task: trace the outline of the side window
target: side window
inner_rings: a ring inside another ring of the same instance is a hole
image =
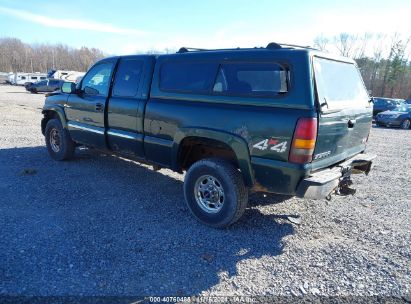
[[[113,96],[130,97],[136,96],[139,86],[140,79],[142,74],[143,66],[143,61],[136,59],[121,59],[116,73],[113,90]]]
[[[270,96],[286,93],[288,90],[288,84],[287,80],[288,76],[288,71],[282,66],[278,64],[268,63],[234,63],[230,64],[225,64],[221,65],[212,92],[230,95]]]
[[[85,94],[94,95],[98,95],[107,96],[109,88],[110,83],[110,79],[113,68],[113,64],[110,62],[102,63],[95,66],[90,70],[84,78],[81,85],[81,90],[85,92]]]
[[[160,73],[160,89],[163,91],[175,91],[197,93],[209,93],[211,90],[214,82],[218,67],[217,63],[191,62],[169,62],[162,65]]]
[[[26,80],[26,77],[25,76],[21,76],[21,77],[22,80]]]

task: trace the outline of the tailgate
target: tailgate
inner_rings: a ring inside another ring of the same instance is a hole
[[[317,94],[318,101],[321,108],[318,121],[318,132],[316,145],[313,157],[313,169],[327,167],[365,150],[365,146],[371,126],[372,116],[372,105],[358,69],[353,63],[337,61],[318,57],[314,57],[313,60]]]

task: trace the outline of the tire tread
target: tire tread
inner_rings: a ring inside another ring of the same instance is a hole
[[[248,204],[248,190],[244,183],[244,181],[240,171],[234,167],[231,163],[226,160],[221,159],[217,158],[205,158],[207,159],[202,159],[193,164],[188,171],[185,178],[185,181],[190,178],[190,173],[194,171],[197,168],[203,166],[207,166],[216,168],[219,172],[228,175],[229,180],[233,181],[234,188],[236,193],[237,200],[236,209],[233,217],[227,222],[223,222],[219,224],[212,224],[205,222],[200,219],[196,218],[201,222],[209,226],[217,228],[224,228],[229,226],[233,224],[239,220],[243,214]]]

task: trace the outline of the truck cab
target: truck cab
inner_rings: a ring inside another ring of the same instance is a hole
[[[184,189],[187,205],[197,220],[214,227],[225,227],[237,221],[247,206],[249,190],[284,194],[316,199],[327,197],[336,192],[342,193],[347,190],[352,173],[369,172],[373,156],[364,154],[372,119],[372,104],[354,61],[347,58],[332,56],[312,49],[271,43],[265,48],[218,50],[190,50],[184,47],[177,54],[157,55],[138,55],[107,58],[95,63],[78,84],[64,83],[61,93],[47,97],[43,112],[42,129],[50,155],[58,161],[72,157],[76,146],[81,145],[89,146],[160,167],[166,167],[178,172],[186,171]]]

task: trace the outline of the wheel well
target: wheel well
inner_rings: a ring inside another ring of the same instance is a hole
[[[232,149],[226,144],[220,141],[206,138],[196,137],[188,137],[181,142],[178,157],[178,165],[180,170],[187,170],[192,164],[201,159],[213,157],[224,159],[230,162],[237,168],[239,168],[238,161],[236,155]]]
[[[54,111],[50,110],[47,110],[42,112],[44,116],[41,122],[41,129],[44,136],[46,126],[49,120],[52,119],[57,118],[55,119],[60,119],[59,115]]]

